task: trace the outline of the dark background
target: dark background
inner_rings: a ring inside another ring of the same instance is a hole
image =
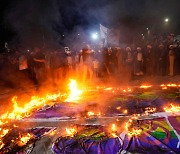
[[[21,47],[45,46],[51,47],[57,46],[62,43],[62,39],[66,39],[66,42],[73,42],[77,37],[76,35],[80,33],[82,37],[88,37],[92,31],[99,31],[99,23],[110,28],[115,28],[120,30],[121,38],[122,40],[131,39],[134,37],[138,38],[139,35],[148,33],[146,29],[148,27],[152,34],[160,34],[165,35],[169,33],[174,33],[176,35],[180,34],[180,19],[179,15],[180,11],[180,0],[0,0],[0,45],[2,49],[5,41],[7,41],[12,48]],[[164,19],[169,17],[169,22],[165,24]]]

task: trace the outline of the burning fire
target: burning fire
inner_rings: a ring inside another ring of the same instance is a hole
[[[1,125],[9,122],[7,121],[9,120],[13,120],[17,119],[17,120],[27,117],[29,117],[33,111],[34,110],[36,110],[47,104],[49,101],[56,100],[60,97],[60,93],[56,94],[50,95],[49,94],[44,97],[33,96],[29,102],[27,103],[25,103],[24,107],[19,107],[18,104],[17,100],[17,96],[14,96],[11,101],[12,101],[14,107],[13,111],[9,113],[10,112],[7,112],[4,114],[0,116],[0,123]]]
[[[78,131],[74,128],[66,128],[66,130],[67,136],[74,137],[74,136],[77,132]]]
[[[140,88],[145,89],[152,87],[151,85],[144,85],[140,86]]]
[[[123,113],[126,114],[128,113],[128,110],[124,110]]]
[[[156,108],[154,107],[148,107],[146,108],[145,109],[145,115],[149,115],[147,114],[152,113],[156,111]]]
[[[88,118],[89,117],[94,116],[100,116],[102,114],[99,112],[95,113],[95,112],[90,111],[88,112],[87,113]]]
[[[23,146],[27,144],[28,141],[32,138],[33,138],[33,135],[29,133],[27,133],[27,134],[21,137],[19,142],[18,143],[19,146]]]
[[[170,104],[170,107],[166,107],[164,108],[165,112],[175,113],[176,112],[180,112],[180,106],[176,106],[172,104]]]
[[[106,88],[103,90],[108,91],[109,91],[113,89],[112,87],[108,87],[110,88]]]
[[[113,123],[111,127],[111,130],[115,132],[116,130],[117,132],[117,128],[115,124]]]
[[[142,131],[143,130],[138,127],[134,127],[133,124],[133,120],[131,119],[128,120],[130,121],[126,122],[125,126],[125,130],[129,131],[128,132],[128,135],[131,136],[136,136],[141,135]]]
[[[70,90],[70,94],[68,98],[67,97],[66,102],[77,102],[80,98],[81,94],[83,93],[82,90],[80,90],[78,89],[76,80],[72,79],[70,79],[70,83],[68,85]]]
[[[117,128],[116,124],[113,123],[110,128],[110,132],[113,138],[114,136],[114,138],[118,137],[117,134]]]
[[[27,103],[22,107],[19,106],[17,100],[17,96],[14,96],[11,101],[12,101],[14,109],[10,112],[7,112],[0,116],[0,125],[6,124],[12,120],[19,120],[26,117],[29,117],[34,110],[37,110],[43,106],[49,103],[53,100],[53,101],[58,99],[61,96],[59,92],[58,94],[54,94],[50,95],[48,94],[44,97],[33,96],[29,102]],[[29,133],[21,137],[20,141],[19,141],[18,145],[21,146],[25,145],[33,136],[33,135],[29,134]],[[8,135],[9,129],[6,129],[0,128],[0,149],[4,147],[4,145],[2,141],[2,137],[4,137],[7,133]],[[18,127],[15,125],[13,125],[13,127]]]
[[[171,87],[177,87],[177,85],[175,84],[169,84],[166,86]]]

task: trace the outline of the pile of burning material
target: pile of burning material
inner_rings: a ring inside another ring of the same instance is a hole
[[[150,153],[178,153],[180,145],[179,130],[180,122],[179,124],[180,116],[171,116],[167,119],[162,117],[158,118],[140,119],[136,117],[136,118],[131,117],[125,124],[121,122],[115,124],[114,122],[111,126],[90,125],[80,126],[74,126],[71,128],[66,128],[66,134],[58,138],[55,142],[52,147],[53,152],[58,154],[65,153],[77,153],[81,154],[90,153],[101,153],[106,154],[113,153],[111,154],[120,153],[124,153],[128,152],[133,153],[147,153],[147,151]],[[121,127],[125,125],[125,128]],[[176,120],[176,122],[173,121]]]
[[[85,153],[98,153],[98,151],[104,152],[105,151],[109,153],[117,153],[120,148],[120,146],[121,144],[119,139],[117,138],[112,137],[112,135],[103,127],[99,125],[89,125],[79,126],[77,125],[71,128],[66,128],[66,135],[68,135],[64,137],[64,136],[58,138],[53,145],[52,150],[56,153],[80,153],[78,154]]]
[[[56,128],[37,128],[29,129],[23,130],[25,129],[20,129],[20,128],[16,126],[12,128],[8,128],[1,130],[4,131],[4,136],[1,135],[1,141],[0,139],[1,144],[0,149],[0,153],[4,153],[2,154],[9,153],[13,153],[24,152],[28,153],[33,150],[36,141],[40,140],[42,136],[46,135]]]

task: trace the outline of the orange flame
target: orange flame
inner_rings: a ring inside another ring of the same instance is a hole
[[[103,90],[108,91],[109,91],[113,89],[112,87],[108,87],[110,88],[106,88]]]
[[[129,121],[125,123],[125,130],[129,131],[128,132],[128,135],[131,136],[137,136],[141,135],[142,131],[142,129],[138,128],[140,127],[134,128],[132,124],[133,124],[133,120],[131,119],[129,119]]]
[[[144,85],[140,86],[140,88],[145,89],[152,87],[151,85]]]
[[[27,134],[21,137],[19,142],[18,143],[19,146],[23,146],[27,144],[28,141],[32,138],[33,138],[33,135],[29,133],[27,133]]]
[[[99,112],[95,113],[95,112],[90,111],[88,112],[87,113],[88,118],[89,117],[94,116],[100,116],[102,114]]]
[[[77,132],[78,131],[74,128],[66,128],[66,130],[67,136],[74,137],[74,136]]]
[[[166,86],[171,87],[177,87],[177,85],[175,84],[169,84]]]
[[[115,124],[113,123],[111,127],[111,129],[113,132],[117,131],[117,128]]]
[[[33,110],[37,109],[36,110],[40,108],[50,101],[52,100],[56,100],[60,97],[60,93],[56,94],[50,95],[49,94],[44,97],[33,96],[29,102],[24,105],[24,107],[19,107],[17,101],[17,96],[15,96],[12,98],[12,102],[14,107],[13,111],[9,113],[7,112],[4,114],[0,116],[0,123],[1,125],[7,123],[8,123],[8,119],[11,120],[17,119],[17,120],[27,117],[29,117],[33,111]]]
[[[66,100],[64,101],[69,102],[76,102],[81,99],[80,98],[80,97],[83,92],[83,91],[78,89],[76,80],[72,79],[70,79],[70,83],[68,85],[70,90],[70,94]]]
[[[115,138],[118,137],[117,134],[117,128],[116,124],[113,123],[110,128],[110,130],[111,136]]]
[[[128,113],[128,110],[124,110],[123,113],[126,114]]]
[[[165,112],[176,113],[176,112],[180,112],[180,106],[176,106],[172,104],[170,104],[170,107],[166,107],[164,108]]]

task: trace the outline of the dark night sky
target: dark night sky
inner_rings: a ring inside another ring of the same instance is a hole
[[[42,42],[42,39],[46,39],[49,42],[56,40],[60,34],[72,34],[77,32],[97,30],[100,23],[108,27],[114,28],[118,28],[122,31],[126,31],[140,33],[144,33],[146,27],[148,27],[157,33],[157,31],[161,33],[166,32],[172,31],[176,34],[180,34],[180,20],[179,16],[180,12],[180,0],[1,0],[0,5],[0,41],[2,42],[7,41],[13,44],[18,43],[26,45],[30,44],[34,44],[38,42]],[[164,18],[168,17],[170,20],[167,26],[164,23]]]

